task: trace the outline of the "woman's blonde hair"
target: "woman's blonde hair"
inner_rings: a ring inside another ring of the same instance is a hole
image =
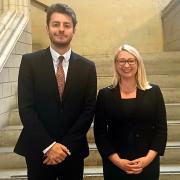
[[[121,51],[126,51],[133,55],[136,58],[137,62],[137,67],[138,65],[136,76],[136,80],[138,88],[142,90],[150,89],[151,87],[148,81],[147,80],[146,73],[142,57],[141,56],[137,49],[136,49],[133,47],[127,44],[125,44],[120,47],[119,48],[116,52],[114,58],[114,72],[113,83],[113,87],[116,87],[119,82],[120,80],[121,82],[121,78],[120,76],[117,72],[115,64],[118,56]]]

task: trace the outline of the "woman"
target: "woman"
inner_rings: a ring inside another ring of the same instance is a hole
[[[106,88],[101,89],[98,94],[96,111],[94,125],[95,140],[99,151],[102,157],[103,162],[104,180],[159,180],[159,171],[160,167],[159,156],[163,156],[166,145],[167,137],[167,126],[165,105],[162,94],[159,87],[156,85],[149,84],[146,78],[146,74],[142,58],[137,50],[133,47],[129,45],[122,45],[115,54],[114,62],[115,76],[114,74],[113,85]]]

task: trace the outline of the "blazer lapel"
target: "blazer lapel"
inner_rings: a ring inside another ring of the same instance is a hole
[[[112,88],[114,100],[119,102],[119,101],[121,98],[120,89],[119,84],[114,88]]]
[[[143,97],[145,93],[145,91],[138,88],[137,89],[136,99],[135,114],[136,118],[137,117],[141,115],[140,111],[141,112],[142,105]]]

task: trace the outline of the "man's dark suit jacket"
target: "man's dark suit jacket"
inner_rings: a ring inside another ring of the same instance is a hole
[[[166,112],[164,102],[161,91],[158,86],[152,84],[152,88],[144,91],[139,89],[137,91],[137,95],[135,103],[135,109],[133,118],[129,121],[127,121],[123,114],[122,110],[122,100],[120,94],[119,85],[115,88],[109,87],[100,90],[97,99],[97,104],[95,118],[94,126],[95,138],[98,149],[103,158],[106,158],[110,155],[114,153],[118,153],[121,158],[133,159],[134,158],[141,157],[147,154],[148,150],[154,150],[158,152],[158,155],[163,155],[165,149],[167,137],[167,129]],[[132,131],[133,143],[133,147],[128,147],[128,137],[129,131]],[[129,156],[128,152],[128,148],[133,149],[133,153]],[[131,129],[128,128],[131,127]]]
[[[23,129],[14,150],[17,153],[24,156],[40,153],[52,143],[55,141],[64,145],[69,149],[72,154],[83,158],[87,156],[89,152],[86,134],[91,124],[93,118],[96,98],[97,84],[95,67],[94,63],[73,52],[71,54],[65,87],[62,100],[60,98],[51,54],[49,48],[34,53],[23,55],[19,72],[18,87],[18,101],[20,117],[23,125]]]

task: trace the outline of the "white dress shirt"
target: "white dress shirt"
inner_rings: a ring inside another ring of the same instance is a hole
[[[57,72],[57,67],[59,63],[59,56],[64,56],[64,59],[62,63],[63,68],[65,76],[65,82],[66,80],[67,74],[69,65],[69,61],[71,54],[71,48],[64,54],[60,54],[57,52],[51,47],[50,46],[50,51],[52,56],[53,62],[55,73]]]

